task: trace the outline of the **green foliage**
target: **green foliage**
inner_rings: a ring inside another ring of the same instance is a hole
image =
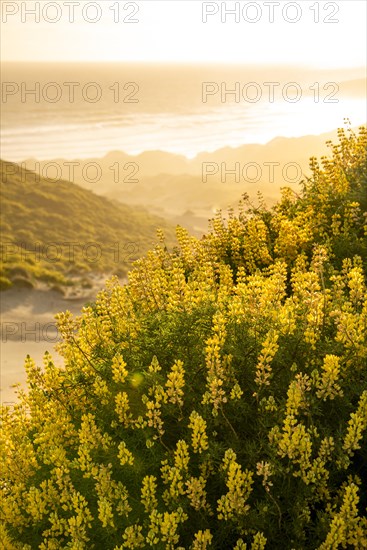
[[[42,370],[27,359],[28,393],[20,391],[18,404],[3,410],[3,536],[9,549],[119,549],[128,548],[187,549],[330,549],[367,547],[367,369],[366,212],[356,198],[365,185],[366,131],[363,127],[358,136],[342,132],[331,161],[313,164],[313,174],[299,197],[284,189],[282,200],[270,211],[264,206],[243,208],[237,218],[231,212],[228,221],[219,216],[212,221],[212,231],[200,241],[177,229],[179,247],[170,254],[162,242],[136,263],[124,288],[113,278],[91,306],[75,319],[68,312],[58,315],[63,339],[59,349],[65,359],[65,369],[57,369],[47,353]]]
[[[174,231],[164,220],[149,214],[141,208],[134,208],[118,203],[114,204],[108,200],[67,181],[53,182],[11,163],[0,161],[2,227],[2,260],[1,269],[5,278],[11,282],[22,272],[21,276],[33,282],[44,281],[50,284],[67,284],[73,276],[88,272],[126,274],[132,263],[154,245],[156,225],[166,229],[171,243],[174,239]]]

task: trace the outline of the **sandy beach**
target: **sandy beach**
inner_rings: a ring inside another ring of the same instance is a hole
[[[99,279],[89,292],[83,292],[77,289],[65,296],[56,291],[36,289],[14,288],[0,293],[1,313],[0,371],[0,398],[2,404],[12,404],[16,399],[15,390],[12,385],[19,383],[24,387],[26,380],[26,376],[24,368],[24,361],[28,353],[36,363],[41,366],[44,353],[48,351],[52,356],[56,364],[62,364],[63,360],[54,348],[59,338],[54,317],[59,312],[67,310],[71,311],[74,315],[78,315],[86,302],[93,301],[103,284],[104,279]]]

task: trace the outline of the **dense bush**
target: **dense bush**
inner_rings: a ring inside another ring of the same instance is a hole
[[[340,143],[332,148],[332,160],[312,161],[312,176],[298,196],[286,188],[276,208],[269,210],[262,204],[250,207],[244,199],[238,217],[230,212],[228,221],[219,216],[212,221],[212,231],[200,241],[178,228],[179,247],[169,253],[163,242],[135,264],[126,287],[111,279],[94,304],[86,308],[78,319],[65,312],[57,319],[64,339],[60,347],[66,367],[58,370],[48,354],[41,369],[27,358],[28,392],[20,392],[19,404],[3,410],[2,531],[6,549],[121,549],[125,548],[190,549],[330,549],[367,547],[367,400],[366,195],[366,130],[362,127],[358,136],[340,130]]]

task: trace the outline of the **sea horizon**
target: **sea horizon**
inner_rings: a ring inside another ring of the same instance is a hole
[[[107,63],[84,64],[78,63],[9,63],[3,63],[2,96],[2,158],[15,162],[33,158],[37,159],[102,157],[112,151],[120,151],[130,155],[156,150],[183,155],[190,159],[203,151],[212,152],[223,147],[235,147],[252,143],[265,144],[277,137],[297,137],[322,134],[342,125],[344,118],[349,118],[354,127],[365,123],[364,92],[365,82],[362,69],[319,71],[299,69],[298,74],[295,67],[280,66],[277,70],[265,66],[184,64],[178,67],[171,64]]]

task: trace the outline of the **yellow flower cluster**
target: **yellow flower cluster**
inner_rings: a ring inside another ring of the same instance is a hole
[[[154,429],[156,433],[155,432],[153,436],[153,440],[160,438],[164,433],[164,424],[161,415],[161,411],[162,403],[167,403],[167,396],[165,392],[163,387],[159,384],[154,384],[148,391],[150,398],[144,394],[142,399],[145,404],[146,410],[145,416],[147,417],[146,425]],[[144,427],[145,423],[141,425]]]
[[[163,498],[167,504],[171,499],[174,503],[178,496],[185,494],[184,484],[184,480],[187,475],[189,461],[190,459],[189,448],[186,442],[182,440],[179,440],[176,445],[176,449],[174,453],[174,462],[173,466],[169,466],[167,459],[163,461],[161,470],[163,483],[169,485],[169,489],[163,492]]]
[[[255,383],[260,387],[266,385],[270,385],[271,371],[271,363],[277,351],[279,346],[277,344],[278,339],[278,335],[272,329],[268,334],[263,344],[262,350],[260,355],[256,369]]]
[[[223,469],[226,474],[226,485],[228,489],[227,493],[219,499],[217,508],[219,520],[227,520],[239,518],[247,513],[250,507],[246,502],[252,490],[253,476],[251,472],[247,470],[243,472],[241,467],[236,461],[236,455],[231,448],[226,451],[223,461]]]
[[[208,449],[208,438],[206,432],[206,421],[195,411],[193,411],[190,416],[190,422],[189,427],[192,431],[192,448],[195,453],[201,453]]]
[[[174,550],[179,540],[179,535],[177,531],[181,523],[183,523],[187,520],[187,516],[180,507],[175,511],[170,513],[168,512],[160,513],[155,510],[154,509],[150,515],[150,522],[148,534],[146,538],[147,543],[151,546],[156,547],[161,540],[164,543],[167,550]]]
[[[337,550],[341,544],[344,548],[348,545],[353,548],[360,549],[367,547],[367,522],[366,518],[362,519],[358,516],[358,502],[359,504],[358,488],[353,482],[345,488],[342,505],[339,512],[334,515],[330,525],[330,529],[324,542],[319,548],[319,550]]]
[[[209,529],[204,530],[206,531],[199,530],[195,535],[194,541],[192,546],[192,550],[206,550],[210,547],[213,537]]]
[[[227,376],[227,365],[231,358],[231,356],[221,357],[221,350],[224,344],[226,336],[226,320],[223,314],[219,313],[213,317],[213,326],[212,330],[213,334],[207,341],[206,352],[207,382],[207,392],[203,395],[202,404],[212,404],[213,407],[212,412],[213,416],[218,416],[218,409],[221,409],[223,404],[227,402],[227,397],[224,388],[224,382]]]
[[[262,481],[262,485],[266,488],[268,488],[273,485],[272,481],[270,479],[273,473],[271,463],[262,461],[256,464],[256,473],[263,478]]]
[[[359,402],[358,407],[356,412],[351,414],[350,419],[348,425],[347,433],[344,439],[343,445],[343,449],[347,452],[348,456],[353,456],[354,452],[355,451],[360,448],[360,441],[363,436],[363,431],[367,431],[367,389],[362,394]]]
[[[113,379],[116,383],[124,384],[125,381],[128,375],[128,372],[126,368],[126,364],[123,358],[120,354],[116,354],[113,358],[111,367]]]
[[[165,384],[168,401],[174,404],[178,404],[181,408],[183,404],[184,389],[185,384],[184,375],[185,371],[184,370],[182,361],[177,361],[173,366],[171,371],[168,375],[166,384]]]
[[[124,391],[116,394],[115,399],[116,404],[115,407],[115,411],[118,417],[120,423],[127,427],[131,424],[132,420],[132,414],[130,411],[129,398],[128,393]]]
[[[120,461],[120,463],[123,467],[126,463],[127,464],[132,466],[134,463],[134,457],[132,453],[127,449],[126,443],[123,441],[119,444],[118,448],[119,452],[118,453],[118,457]]]
[[[156,496],[157,484],[156,482],[157,480],[155,476],[149,475],[151,476],[145,476],[142,482],[141,495],[141,501],[144,506],[146,512],[149,513],[153,511],[156,507],[158,503]]]
[[[310,378],[307,374],[297,373],[294,378],[290,383],[287,392],[286,411],[287,415],[297,415],[298,412],[303,409],[307,409],[309,405],[306,391],[307,392],[310,392],[312,385]]]
[[[123,535],[124,542],[120,549],[126,548],[130,549],[141,548],[145,548],[145,539],[142,533],[142,526],[135,524],[130,526],[126,527]]]
[[[206,479],[202,476],[198,477],[200,478],[192,477],[186,481],[187,490],[186,490],[191,506],[197,511],[201,509],[208,508],[207,503],[207,496],[205,488],[206,484]]]
[[[266,541],[267,541],[263,534],[258,532],[254,535],[253,541],[251,545],[251,550],[264,550],[266,545]],[[238,540],[233,550],[248,550],[248,545],[242,540],[244,539],[238,539]]]
[[[283,432],[278,441],[278,454],[283,457],[287,456],[292,461],[294,465],[299,464],[299,470],[294,471],[295,476],[300,475],[306,483],[308,482],[307,475],[307,471],[311,467],[312,439],[310,432],[303,423],[298,422],[294,415],[290,414],[285,417],[283,428]]]
[[[340,372],[339,357],[332,355],[325,355],[324,362],[322,368],[322,372],[321,377],[318,373],[316,385],[318,389],[316,393],[317,397],[324,400],[328,399],[333,399],[337,396],[342,396],[343,394],[340,386],[337,382],[339,378]]]

